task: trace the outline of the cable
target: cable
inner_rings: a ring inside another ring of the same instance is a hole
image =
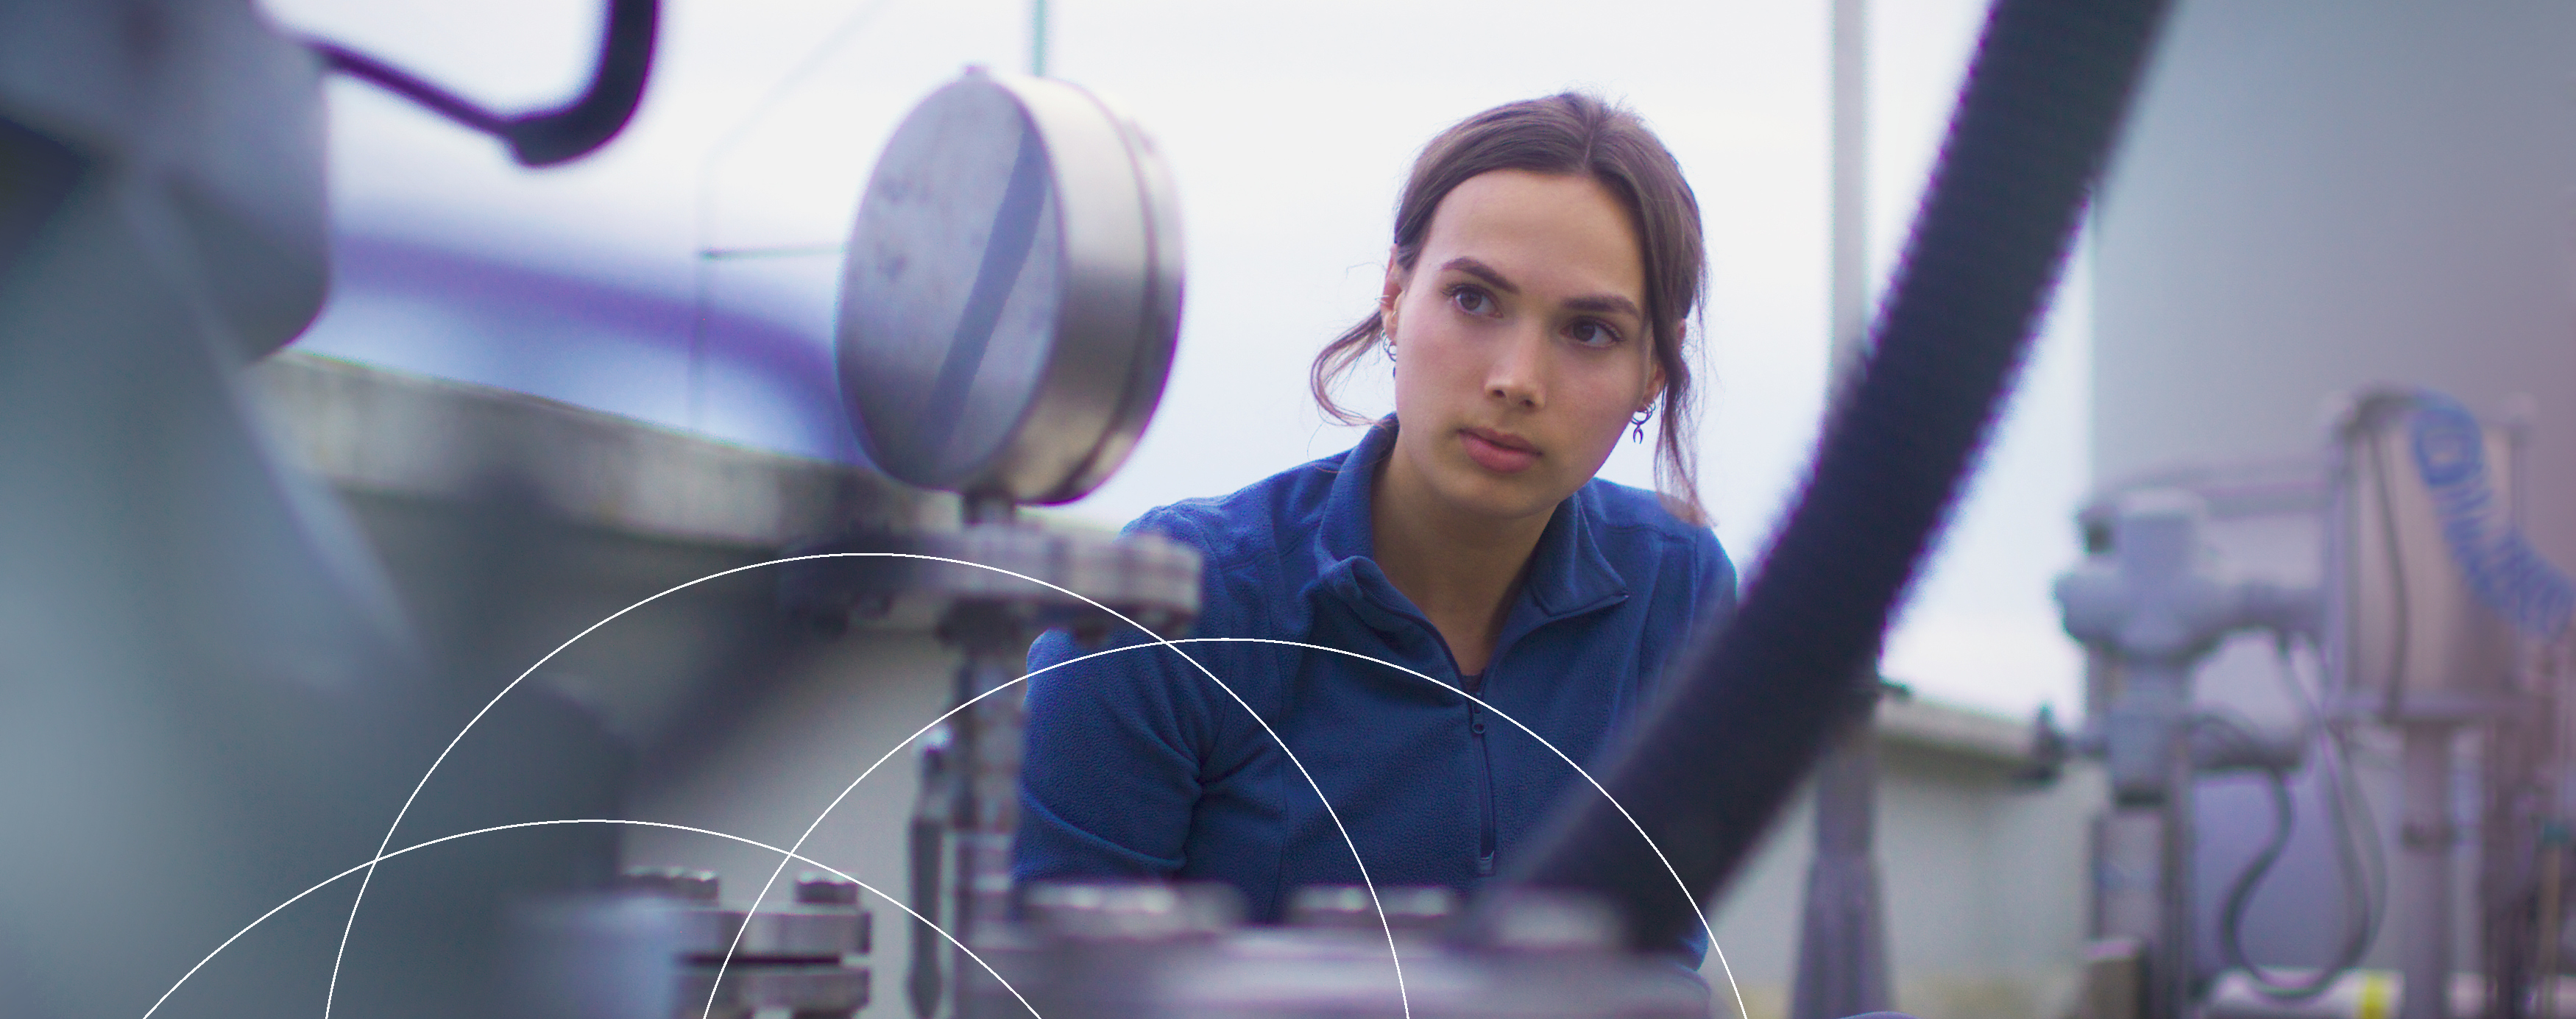
[[[2413,464],[2433,503],[2446,544],[2462,570],[2474,595],[2519,631],[2546,640],[2565,630],[2576,611],[2576,583],[2533,548],[2507,513],[2502,520],[2484,459],[2485,429],[2465,407],[2448,396],[2421,389],[2407,397],[2413,413],[2409,428]]]
[[[660,0],[611,0],[598,60],[588,87],[572,103],[553,109],[511,116],[487,110],[446,89],[371,56],[325,39],[306,40],[329,69],[374,84],[464,126],[499,138],[509,145],[518,163],[534,167],[568,162],[596,150],[621,132],[639,106],[654,54]]]
[[[2379,854],[2374,824],[2366,823],[2356,831],[2347,802],[2368,818],[2367,802],[2352,784],[2341,731],[2326,724],[2321,711],[2296,676],[2291,643],[2286,639],[2277,643],[2281,680],[2320,737],[2319,770],[2328,783],[2327,809],[2335,832],[2340,874],[2347,897],[2345,939],[2332,960],[2303,982],[2278,979],[2250,960],[2243,946],[2242,929],[2253,893],[2286,849],[2295,817],[2285,769],[2265,768],[2277,818],[2273,836],[2229,886],[2219,924],[2220,946],[2225,963],[2246,972],[2256,992],[2280,1001],[2307,1001],[2327,991],[2338,978],[2359,964],[2376,935],[2386,910],[2386,870],[2384,857],[2366,865],[2362,849]],[[2242,731],[2239,724],[2220,716],[2206,715],[2202,719]]]
[[[1631,946],[1672,944],[1697,914],[1662,882],[1666,860],[1702,898],[1712,897],[1743,865],[1843,718],[1854,677],[1860,676],[1972,469],[2023,358],[2167,8],[2164,0],[2072,4],[2045,0],[1995,2],[1898,271],[1879,312],[1870,352],[1845,399],[1835,401],[1797,506],[1779,529],[1731,622],[1701,630],[1673,656],[1665,689],[1609,756],[1602,779],[1610,796],[1561,798],[1497,888],[1546,887],[1594,892],[1621,906]],[[1610,802],[1626,802],[1653,841],[1634,837]]]
[[[2302,1000],[2324,992],[2344,970],[2341,966],[2324,968],[2305,982],[2278,982],[2249,959],[2242,943],[2242,925],[2253,892],[2283,853],[2293,829],[2294,813],[2285,772],[2279,769],[2265,769],[2266,788],[2270,791],[2276,818],[2273,834],[2231,884],[2224,902],[2219,928],[2220,947],[2227,963],[2248,973],[2258,990],[2275,999]]]
[[[2325,717],[2321,707],[2298,682],[2291,649],[2285,644],[2279,648],[2280,678],[2296,697],[2323,738],[2319,763],[2329,783],[2327,804],[2331,819],[2342,837],[2337,846],[2345,864],[2366,879],[2362,900],[2371,933],[2361,939],[2366,943],[2373,938],[2386,913],[2388,876],[2384,848],[2376,836],[2377,822],[2352,770],[2348,730]],[[2323,651],[2312,634],[2307,638],[2310,651],[2322,662]],[[2357,825],[2352,821],[2354,812],[2361,817]]]

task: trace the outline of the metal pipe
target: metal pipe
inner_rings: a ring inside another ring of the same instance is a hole
[[[1874,829],[1878,759],[1872,710],[1855,721],[1818,767],[1815,800],[1814,851],[1806,888],[1796,982],[1790,1015],[1794,1019],[1825,1019],[1884,1011],[1889,1007],[1888,963],[1879,876],[1874,857]]]
[[[1874,857],[1873,834],[1878,764],[1873,722],[1880,681],[1875,656],[1857,683],[1867,688],[1869,704],[1819,765],[1814,797],[1814,846],[1804,904],[1791,1019],[1831,1019],[1888,1009],[1889,982],[1879,879]],[[1867,347],[1868,305],[1866,196],[1868,179],[1868,0],[1834,0],[1832,19],[1832,103],[1833,125],[1830,377],[1827,401],[1838,401],[1856,382]]]
[[[2169,730],[2167,773],[2168,787],[2163,806],[2160,921],[2160,934],[2154,952],[2155,965],[2149,976],[2151,1009],[2147,1014],[2158,1019],[2178,1019],[2195,1013],[2197,955],[2195,935],[2196,769],[2190,742],[2186,693],[2176,702],[2176,716]]]
[[[954,735],[952,726],[943,723],[926,735],[920,748],[921,787],[909,832],[909,896],[914,914],[910,924],[910,956],[906,987],[907,997],[914,1019],[931,1019],[937,1013],[945,982],[940,961],[947,948],[934,927],[944,911],[940,902],[944,889],[942,858],[945,854],[956,783],[949,760]]]
[[[966,654],[958,673],[957,698],[974,703],[952,719],[955,739],[950,765],[956,769],[951,824],[954,851],[951,933],[961,946],[981,949],[1011,923],[1012,843],[1017,824],[1017,787],[1024,748],[1025,710],[1016,692],[982,697],[1017,680],[1025,669],[1019,628],[997,618],[982,626],[952,624],[952,632],[963,631]],[[950,962],[952,1014],[963,1019],[981,1014],[981,1006],[1005,997],[988,972],[960,954]]]
[[[330,69],[369,82],[466,127],[498,137],[511,147],[514,157],[526,166],[549,166],[577,159],[601,147],[622,131],[638,107],[651,69],[659,18],[659,0],[610,0],[599,51],[590,80],[582,94],[561,107],[513,115],[486,110],[454,93],[380,59],[329,40],[309,40],[309,44]]]
[[[2400,1019],[2450,1019],[2449,985],[2452,968],[2453,910],[2451,767],[2451,742],[2456,727],[2447,723],[2417,723],[2404,726],[2401,759],[2403,814],[2397,912],[2404,926],[2401,960],[2404,980]]]
[[[1868,137],[1867,66],[1868,0],[1834,0],[1832,27],[1833,58],[1832,97],[1833,130],[1831,291],[1830,380],[1834,397],[1856,377],[1866,349],[1868,323],[1867,233]]]
[[[2536,942],[2537,972],[2534,982],[2537,999],[2535,1013],[2536,1019],[2557,1019],[2557,975],[2561,946],[2563,871],[2567,848],[2563,827],[2553,819],[2542,839],[2539,881],[2539,913]]]
[[[2190,665],[2132,661],[2126,664],[2124,688],[2108,713],[2106,751],[2115,804],[2128,811],[2153,811],[2157,819],[2152,922],[2128,921],[2152,931],[2143,1015],[2162,1019],[2184,1016],[2193,998],[2196,957],[2193,935],[2194,783],[2196,772],[2190,737]]]

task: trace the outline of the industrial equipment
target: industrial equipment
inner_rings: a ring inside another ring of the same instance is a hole
[[[2574,600],[2567,579],[2523,542],[2511,511],[2517,469],[2513,436],[2436,393],[2390,389],[2360,395],[2339,418],[2324,464],[2178,473],[2119,486],[2084,514],[2092,558],[2057,583],[2067,631],[2096,652],[2089,693],[2098,717],[2078,744],[2107,760],[2114,802],[2096,829],[2095,931],[2109,957],[2128,951],[2145,976],[2142,994],[2104,993],[2104,1014],[2320,1015],[2353,1013],[2380,986],[2408,1019],[2524,1014],[2549,993],[2558,890],[2542,891],[2539,877],[2562,850],[2548,840],[2565,763],[2556,755],[2559,701],[2544,673]],[[2340,945],[2325,967],[2276,972],[2248,958],[2242,932],[2253,891],[2280,859],[2294,818],[2288,777],[2313,742],[2343,898]],[[2275,808],[2274,830],[2219,902],[2193,889],[2197,814],[2189,797],[2200,776],[2229,769],[2266,774]],[[2264,733],[2194,697],[2191,674],[2228,631],[2269,630],[2301,720],[2293,731]],[[2463,974],[2453,955],[2462,806],[2453,796],[2456,735],[2480,735],[2478,970]],[[2399,865],[2385,863],[2353,770],[2351,742],[2362,726],[2396,731]],[[2224,501],[2233,517],[2287,522],[2261,543],[2291,556],[2285,574],[2227,569],[2202,533],[2212,505]],[[2397,936],[2402,973],[2352,976],[2382,929]],[[2294,650],[2312,650],[2323,667],[2314,689],[2288,673]],[[2227,972],[2212,972],[2194,941],[2214,926]],[[2461,998],[2461,980],[2481,993]]]
[[[1702,1016],[1706,989],[1638,950],[1696,924],[1859,699],[1853,687],[1955,495],[2014,372],[2146,59],[2163,4],[1998,3],[1871,351],[1825,429],[1809,485],[1729,631],[1697,636],[1666,693],[1508,875],[1467,903],[1413,889],[1309,890],[1284,929],[1242,927],[1224,890],[1176,885],[1010,886],[1021,650],[1040,627],[1177,633],[1196,609],[1198,561],[1176,544],[1051,532],[1019,521],[1016,506],[1074,499],[1114,471],[1157,402],[1177,326],[1180,253],[1167,180],[1144,133],[1083,90],[1060,83],[972,72],[916,109],[870,182],[848,254],[840,337],[843,392],[870,456],[897,480],[958,494],[956,527],[850,527],[779,573],[775,608],[828,629],[873,614],[926,605],[962,661],[945,731],[933,734],[914,836],[916,944],[953,946],[944,976],[924,950],[905,983],[913,1008],[962,1016]],[[508,142],[531,165],[573,157],[612,136],[639,94],[652,40],[652,0],[617,0],[591,93],[562,111],[513,117],[486,112],[359,54],[281,39],[239,2],[0,7],[0,357],[0,603],[10,607],[0,745],[27,775],[73,762],[80,784],[15,783],[0,804],[20,832],[0,842],[0,860],[47,877],[0,890],[0,973],[34,1016],[116,1014],[137,945],[165,958],[171,934],[313,894],[315,877],[372,875],[426,787],[408,768],[439,750],[459,692],[351,545],[345,509],[284,462],[235,387],[239,366],[291,338],[320,304],[323,231],[315,97],[325,66],[368,78]],[[793,907],[728,911],[708,874],[616,871],[608,837],[632,760],[594,706],[531,686],[533,710],[475,733],[484,766],[545,779],[438,789],[432,845],[475,832],[527,829],[526,840],[477,877],[381,890],[374,910],[410,924],[366,959],[376,1009],[452,1014],[849,1014],[873,998],[868,911],[829,873],[798,880]],[[312,986],[335,996],[361,897],[343,923],[300,926],[255,968],[198,985],[183,1011],[224,1016],[292,1013]],[[243,811],[210,826],[227,851],[163,856],[198,835],[173,814],[201,803]]]
[[[2131,494],[2120,501],[2108,552],[2058,582],[2068,633],[2107,651],[2118,664],[2119,689],[2100,710],[2097,741],[2109,771],[2115,807],[2099,828],[2098,935],[2136,939],[2153,950],[2145,959],[2144,1012],[2150,1015],[2181,1015],[2195,998],[2192,795],[2199,773],[2243,764],[2245,740],[2205,740],[2201,736],[2227,720],[2194,712],[2191,673],[2223,636],[2239,629],[2266,628],[2289,638],[2314,631],[2316,592],[2227,575],[2215,567],[2200,536],[2205,510],[2198,496],[2169,488]]]

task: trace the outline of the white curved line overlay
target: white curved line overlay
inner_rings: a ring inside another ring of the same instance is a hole
[[[833,867],[762,842],[724,832],[677,824],[627,819],[560,819],[501,825],[448,835],[379,855],[320,882],[276,905],[220,944],[169,988],[141,1018],[148,1019],[185,983],[235,941],[296,902],[352,874],[371,872],[376,865],[389,859],[446,842],[498,832],[539,827],[590,824],[637,826],[683,831],[727,839],[769,851],[783,853],[863,889],[928,925],[980,966],[1035,1015],[1037,1011],[993,967],[942,928],[919,916],[897,899]]]
[[[1168,647],[1218,687],[1260,725],[1313,790],[1349,850],[1380,921],[1394,970],[1402,1016],[1411,1019],[1409,995],[1390,922],[1385,916],[1378,892],[1354,839],[1312,775],[1283,740],[1228,684],[1169,640],[1123,614],[1080,593],[1024,574],[987,565],[942,557],[902,553],[835,553],[801,558],[860,557],[886,557],[920,559],[969,566],[1006,575],[1071,596],[1111,616],[1157,642],[1149,646]],[[816,817],[794,845],[799,850],[824,819],[858,785],[856,779]],[[870,772],[925,732],[965,708],[960,704],[894,747],[869,768]],[[789,861],[784,857],[750,904],[754,911],[774,886]],[[739,932],[718,967],[718,980],[728,966],[743,933]],[[701,1019],[711,1019],[715,993],[712,989]],[[970,700],[967,705],[1014,684],[1008,683]]]
[[[1318,650],[1374,662],[1407,674],[1418,677],[1459,695],[1501,718],[1539,742],[1553,754],[1563,761],[1606,799],[1630,824],[1646,842],[1672,877],[1691,907],[1709,941],[1711,951],[1715,953],[1721,965],[1721,969],[1729,984],[1731,994],[1735,997],[1739,1015],[1746,1014],[1740,988],[1731,971],[1731,967],[1715,937],[1713,929],[1705,913],[1700,907],[1694,894],[1662,851],[1645,832],[1641,824],[1587,771],[1551,743],[1524,724],[1479,698],[1438,679],[1400,665],[1348,650],[1290,640],[1262,638],[1187,638],[1176,640],[1165,638],[1131,619],[1081,594],[1039,579],[1012,571],[979,563],[936,556],[889,552],[847,552],[843,553],[825,553],[776,559],[732,568],[674,586],[637,602],[606,617],[586,628],[549,652],[508,684],[468,721],[463,729],[450,741],[417,784],[398,814],[379,848],[380,856],[331,879],[335,881],[351,872],[364,871],[357,900],[353,901],[349,918],[344,927],[341,943],[341,952],[344,957],[346,944],[368,882],[371,878],[376,863],[398,853],[384,853],[385,847],[389,846],[401,822],[421,790],[467,733],[504,697],[538,669],[571,646],[607,624],[635,610],[662,598],[697,585],[737,573],[772,566],[805,561],[836,558],[901,558],[940,562],[982,569],[1006,575],[1068,595],[1111,615],[1149,637],[1154,638],[1152,642],[1107,649],[1057,663],[1004,684],[953,707],[915,732],[912,737],[900,742],[872,763],[837,796],[823,810],[800,836],[794,845],[784,850],[751,842],[746,839],[737,839],[782,854],[780,863],[752,901],[750,909],[756,910],[782,874],[789,862],[800,860],[811,861],[799,855],[798,851],[819,827],[824,819],[843,802],[850,793],[879,767],[922,735],[974,703],[1026,680],[1031,677],[1061,666],[1075,663],[1108,654],[1151,647],[1167,647],[1216,685],[1242,708],[1264,731],[1281,750],[1283,754],[1297,770],[1314,792],[1353,856],[1355,864],[1360,872],[1362,881],[1370,896],[1373,908],[1376,912],[1384,935],[1387,941],[1390,959],[1395,969],[1399,998],[1404,1015],[1410,1019],[1409,995],[1405,986],[1400,955],[1397,951],[1390,922],[1386,917],[1376,889],[1354,840],[1321,789],[1320,785],[1270,724],[1228,685],[1205,666],[1180,649],[1178,645],[1188,643],[1255,643],[1301,647],[1312,650]],[[718,982],[729,963],[742,935],[738,931],[734,945],[730,946],[718,970]],[[659,825],[649,822],[602,822],[607,823],[624,823],[675,828],[693,831],[701,831],[676,825]],[[335,991],[337,977],[341,962],[340,957],[335,957],[332,979],[332,986]],[[946,931],[934,924],[930,925],[952,943],[957,943]],[[713,990],[702,1016],[712,1015]],[[908,907],[896,902],[897,907],[918,919],[922,919]],[[410,847],[399,852],[407,852],[433,843],[423,843],[418,846]],[[330,1001],[326,997],[326,1010],[324,1019],[329,1019]],[[867,888],[871,892],[889,900],[893,900],[872,888]],[[729,838],[739,837],[713,832],[707,832]],[[991,972],[991,968],[985,965],[986,971]],[[1022,1005],[1027,1005],[1026,1000],[1022,998]],[[831,871],[838,876],[839,871]],[[977,963],[983,965],[979,957]],[[192,967],[190,974],[196,972]],[[969,957],[974,958],[970,950]],[[961,943],[960,950],[965,950]],[[228,938],[226,945],[231,944]]]
[[[1190,643],[1253,643],[1296,647],[1333,653],[1376,663],[1423,679],[1469,700],[1519,729],[1546,748],[1589,784],[1622,815],[1656,855],[1685,897],[1708,939],[1711,950],[1716,956],[1736,1003],[1739,1017],[1747,1014],[1738,983],[1732,974],[1731,966],[1716,938],[1711,923],[1684,879],[1638,822],[1594,776],[1545,738],[1505,712],[1476,696],[1440,680],[1398,664],[1344,649],[1298,641],[1264,638],[1213,637],[1203,638],[1158,639],[1154,642],[1105,649],[1052,664],[988,691],[950,710],[917,731],[896,749],[907,746],[934,727],[977,701],[1057,668],[1116,653],[1162,647],[1173,647],[1175,653],[1181,653],[1175,645]],[[896,751],[889,751],[856,778],[824,809],[806,831],[809,836],[849,794]],[[1380,905],[1378,914],[1382,926],[1389,924]],[[1394,957],[1395,951],[1390,937],[1390,956]],[[1270,733],[1275,741],[1280,740],[1275,731]]]
[[[989,565],[935,556],[887,552],[847,552],[785,557],[727,569],[674,586],[612,613],[558,645],[499,691],[460,730],[441,751],[407,797],[378,849],[380,859],[420,792],[462,739],[494,706],[543,665],[596,630],[633,611],[669,595],[712,580],[755,569],[797,562],[839,558],[897,558],[943,562],[1001,573],[1068,595],[1111,615],[1148,636],[1160,640],[1162,636],[1086,596],[1039,579]],[[1386,921],[1374,884],[1354,841],[1313,777],[1274,731],[1269,734],[1315,792],[1350,851],[1379,916],[1392,959],[1396,954],[1391,924]],[[363,865],[365,872],[357,896],[353,900],[333,966],[323,1019],[329,1019],[336,992],[336,982],[345,957],[345,948],[374,869],[374,862]],[[1233,690],[1197,661],[1175,647],[1174,652],[1206,676],[1247,711],[1268,733],[1269,727]],[[1409,998],[1399,960],[1395,962],[1399,997],[1406,1019],[1410,1019]],[[785,858],[762,889],[761,896],[765,896],[787,864]],[[797,841],[800,848],[812,827]],[[902,749],[900,745],[888,751],[888,756]]]
[[[1220,637],[1216,638],[1188,638],[1162,643],[1254,643],[1295,646],[1363,659],[1416,676],[1459,695],[1510,723],[1546,748],[1580,776],[1622,815],[1656,855],[1685,897],[1699,921],[1735,997],[1739,1016],[1748,1015],[1738,986],[1705,912],[1700,907],[1695,894],[1637,820],[1589,772],[1550,742],[1513,717],[1474,695],[1433,677],[1397,664],[1343,649],[1295,641],[1267,638]]]

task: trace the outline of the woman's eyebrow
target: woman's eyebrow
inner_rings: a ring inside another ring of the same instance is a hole
[[[1519,288],[1490,266],[1472,257],[1458,257],[1443,264],[1442,269],[1460,271],[1474,276],[1504,292],[1516,295],[1520,293]]]
[[[1572,310],[1608,314],[1623,314],[1643,321],[1644,317],[1636,303],[1623,296],[1611,294],[1578,297],[1569,299],[1563,303],[1565,307]]]

